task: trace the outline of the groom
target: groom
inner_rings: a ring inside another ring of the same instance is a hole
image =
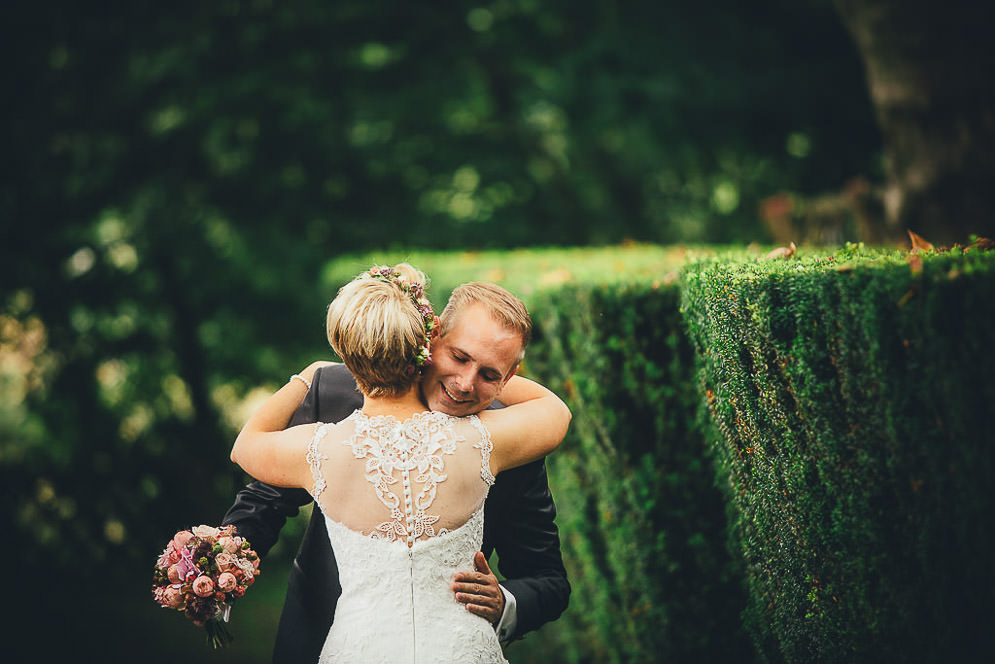
[[[501,641],[513,640],[558,617],[567,606],[570,588],[562,562],[553,501],[548,486],[544,460],[500,473],[486,500],[482,551],[475,556],[476,571],[458,574],[452,586],[456,600],[494,624]],[[531,335],[531,323],[523,303],[499,285],[470,282],[455,289],[442,315],[431,348],[433,362],[423,372],[420,391],[429,408],[456,416],[473,414],[491,406],[503,387],[517,369]],[[331,624],[340,590],[337,568],[320,511],[315,508],[291,571],[273,657],[274,664],[316,662]],[[297,515],[300,507],[314,500],[305,490],[281,488],[255,481],[240,492],[222,523],[236,525],[261,556],[273,546],[286,519]],[[308,392],[288,426],[314,422],[338,422],[363,405],[362,397],[351,374],[342,364],[319,368]],[[485,561],[496,548],[504,580],[500,585]]]

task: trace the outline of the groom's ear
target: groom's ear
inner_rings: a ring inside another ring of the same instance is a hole
[[[435,315],[433,319],[434,321],[434,325],[432,330],[429,336],[431,341],[433,341],[439,337],[441,333],[441,322],[439,316]]]

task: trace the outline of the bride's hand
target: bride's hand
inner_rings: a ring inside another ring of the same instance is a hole
[[[313,380],[314,375],[319,368],[336,365],[342,363],[327,361],[315,361],[299,372],[299,375],[304,377],[310,384]]]

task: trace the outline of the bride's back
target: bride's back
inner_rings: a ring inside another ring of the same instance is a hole
[[[472,571],[474,554],[481,548],[483,532],[483,504],[493,479],[488,463],[491,446],[489,435],[477,417],[457,418],[436,412],[421,413],[402,421],[390,416],[368,417],[358,410],[339,424],[318,424],[307,457],[316,482],[312,491],[323,514],[338,566],[342,594],[319,662],[505,662],[492,625],[457,602],[449,586],[456,572]]]
[[[379,539],[398,540],[411,546],[418,541],[459,528],[482,506],[493,478],[489,465],[491,442],[486,430],[477,417],[457,418],[438,412],[419,413],[403,421],[389,415],[369,417],[357,411],[340,423],[318,425],[307,455],[315,482],[312,492],[325,516],[356,532]]]

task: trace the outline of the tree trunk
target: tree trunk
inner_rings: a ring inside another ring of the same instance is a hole
[[[864,62],[870,95],[884,139],[886,184],[884,200],[887,222],[894,236],[910,229],[932,241],[943,243],[966,243],[969,233],[992,237],[995,222],[995,86],[992,82],[994,58],[988,3],[975,0],[833,0],[837,10],[854,41]]]

